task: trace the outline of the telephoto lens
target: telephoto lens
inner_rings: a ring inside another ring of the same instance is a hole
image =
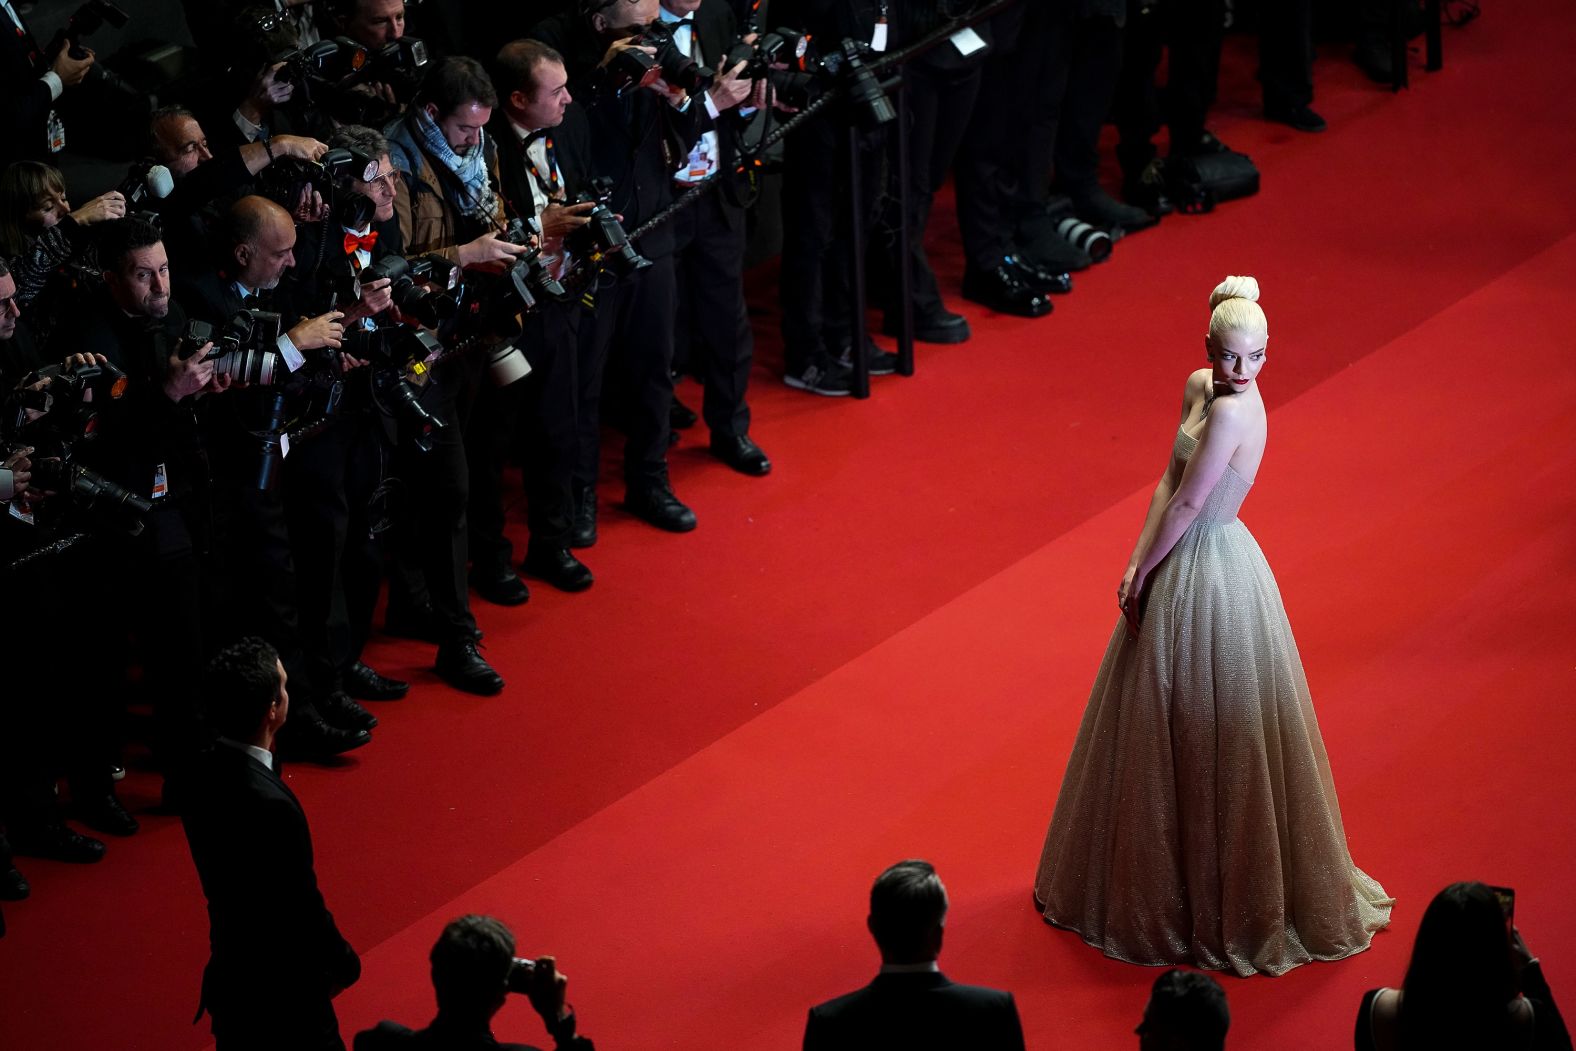
[[[1057,227],[1057,233],[1071,244],[1087,253],[1093,262],[1102,262],[1111,256],[1112,249],[1112,239],[1105,230],[1091,225],[1075,217],[1069,217],[1060,221]]]
[[[531,371],[531,366],[520,349],[511,341],[492,347],[488,352],[488,366],[490,379],[497,387],[505,387],[525,378]]]

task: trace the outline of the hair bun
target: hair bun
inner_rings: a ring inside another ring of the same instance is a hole
[[[1241,298],[1256,303],[1260,296],[1259,284],[1253,276],[1229,276],[1211,292],[1209,303],[1212,310],[1226,300]]]

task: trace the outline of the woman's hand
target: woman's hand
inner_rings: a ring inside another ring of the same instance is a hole
[[[1129,634],[1135,638],[1139,635],[1141,613],[1141,600],[1145,579],[1139,574],[1137,566],[1129,565],[1117,589],[1119,607],[1128,625]]]
[[[97,222],[123,218],[126,214],[126,202],[124,196],[118,191],[110,191],[87,202],[70,215],[80,224],[89,225]]]

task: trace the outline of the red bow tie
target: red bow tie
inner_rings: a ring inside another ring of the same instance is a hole
[[[378,239],[378,234],[375,230],[363,235],[346,232],[344,239],[344,250],[347,255],[357,251],[363,251],[370,252]]]

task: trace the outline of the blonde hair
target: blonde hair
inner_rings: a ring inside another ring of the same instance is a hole
[[[1212,290],[1209,301],[1211,310],[1208,334],[1212,341],[1217,343],[1227,332],[1243,330],[1261,332],[1267,336],[1267,320],[1257,301],[1260,295],[1259,284],[1253,276],[1229,276]]]

